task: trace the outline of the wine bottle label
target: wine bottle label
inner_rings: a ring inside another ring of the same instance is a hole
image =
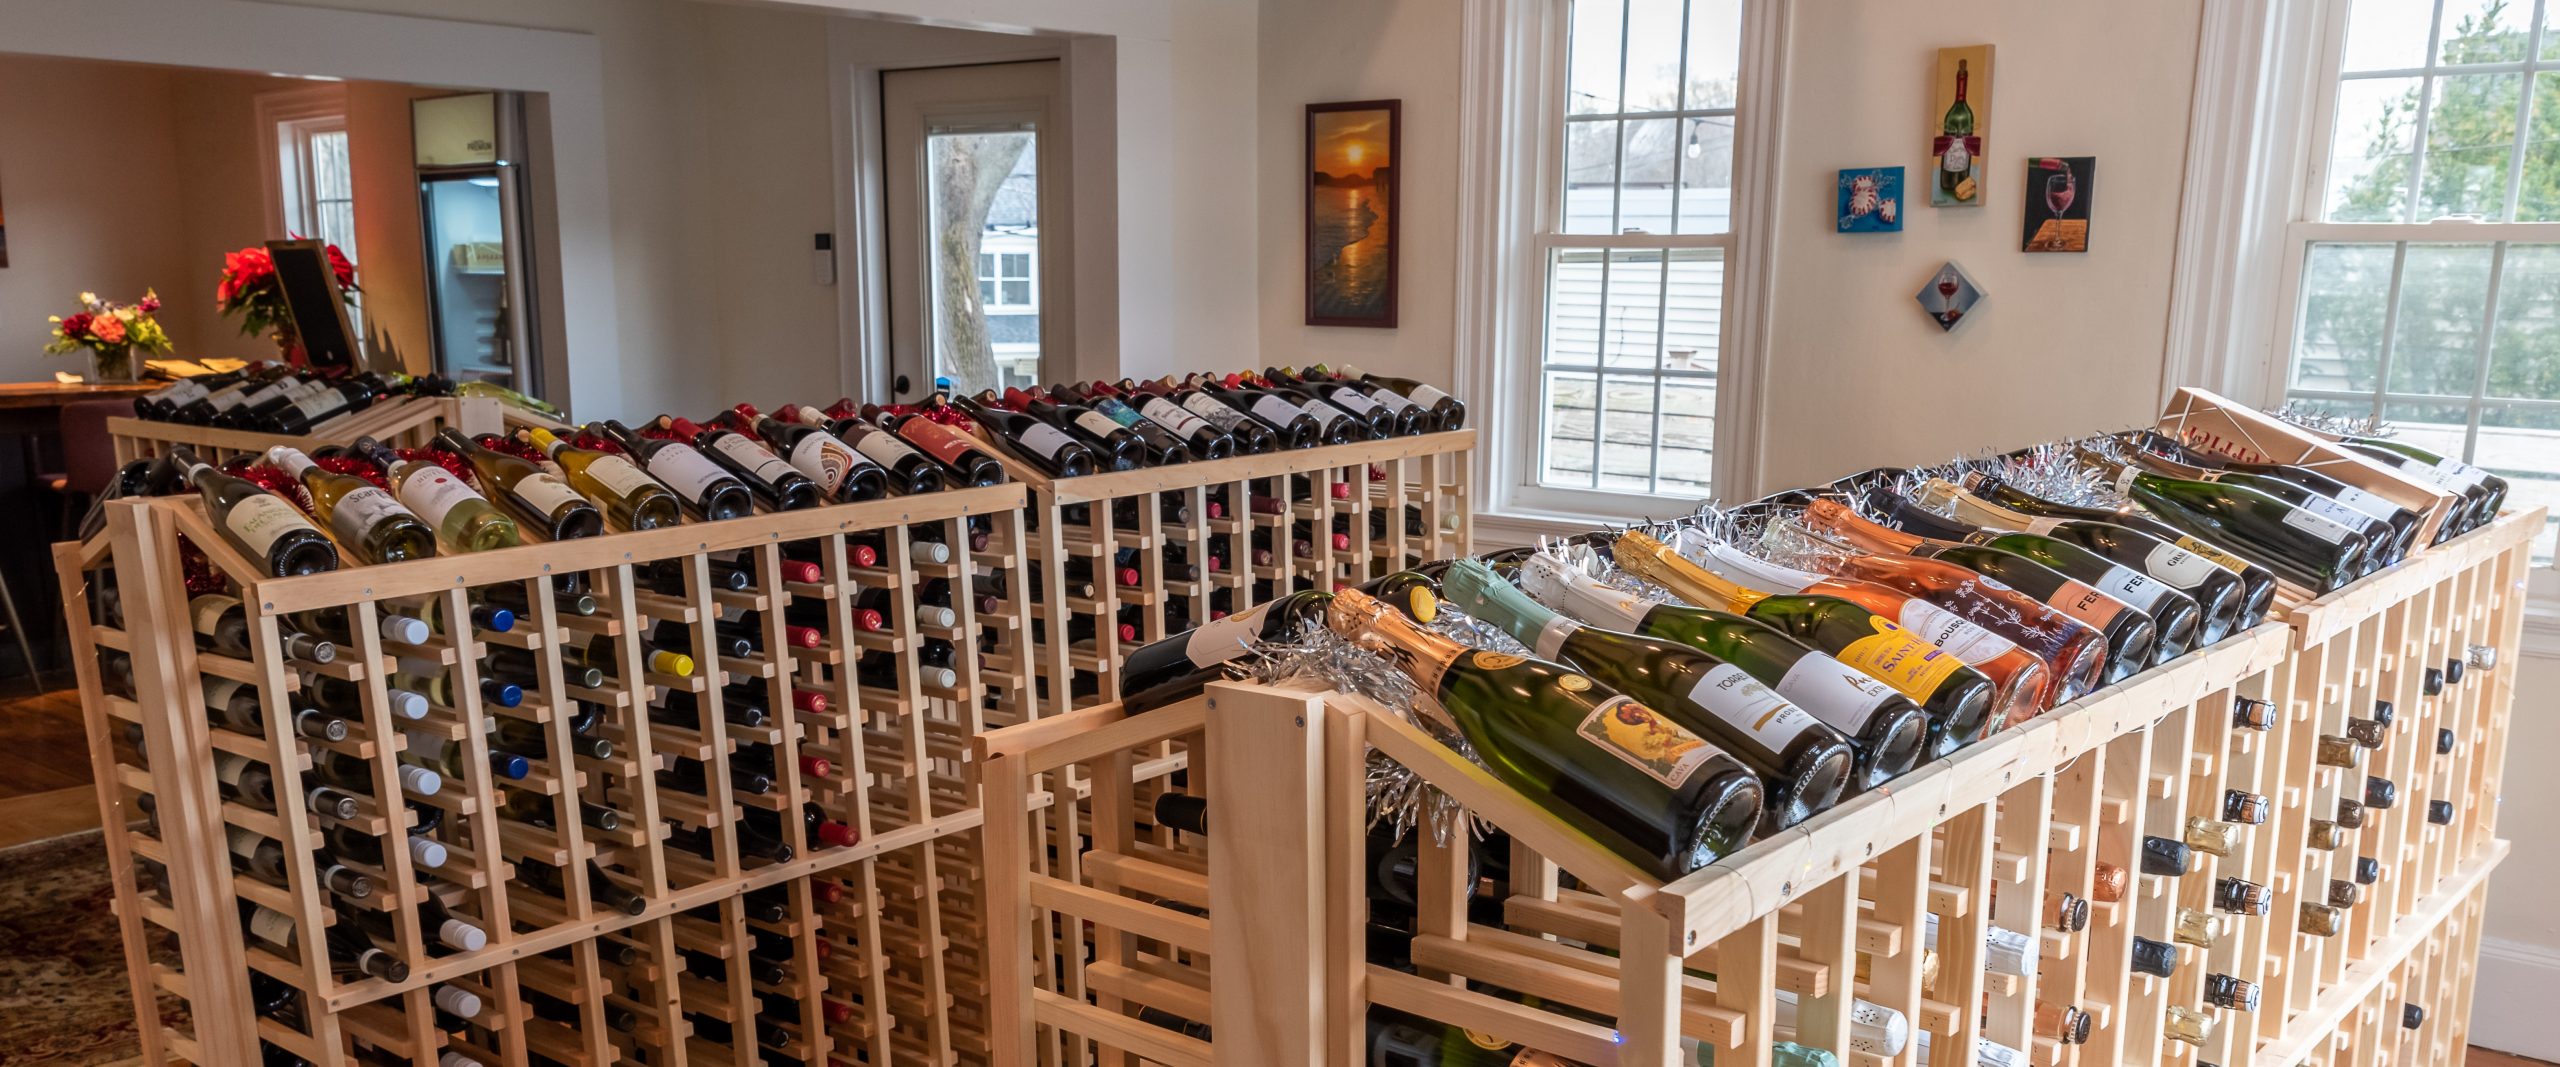
[[[1098,397],[1093,399],[1093,409],[1114,420],[1124,427],[1135,428],[1147,420],[1135,409],[1113,397]]]
[[[2489,475],[2487,471],[2453,458],[2444,458],[2430,467],[2425,467],[2439,484],[2458,493],[2481,485]]]
[[[2302,508],[2352,529],[2361,527],[2373,517],[2361,510],[2332,499],[2314,493],[2303,502]]]
[[[223,521],[225,526],[253,556],[264,557],[280,539],[299,531],[318,531],[295,506],[275,494],[261,491],[243,497],[235,502]]]
[[[1672,790],[1679,790],[1697,770],[1722,752],[1712,745],[1630,697],[1619,695],[1598,703],[1579,724],[1578,732],[1598,747]]]
[[[671,443],[658,449],[647,458],[649,472],[691,501],[700,502],[711,486],[728,476],[724,470],[690,447],[677,443]]]
[[[769,483],[776,483],[794,473],[794,468],[757,442],[743,434],[731,432],[718,435],[709,445],[747,471]]]
[[[291,951],[294,946],[295,925],[292,919],[284,914],[258,905],[252,912],[247,925],[249,932],[261,940],[280,950]]]
[[[842,484],[859,458],[848,445],[822,432],[804,434],[792,447],[789,458],[792,466],[818,483],[823,493],[833,495]]]
[[[971,438],[950,427],[919,417],[909,417],[899,421],[895,433],[947,465],[957,468],[965,455],[976,446]]]
[[[2160,584],[2144,574],[2122,566],[2110,566],[2095,584],[2102,591],[2126,603],[2150,610],[2157,606],[2166,592]]]
[[[244,685],[238,680],[207,675],[204,680],[204,699],[209,713],[226,726],[244,732],[256,732],[259,724],[252,715],[237,714],[232,709],[233,700]]]
[[[2044,598],[2048,606],[2069,617],[2102,630],[2126,609],[2126,605],[2110,596],[2083,583],[2065,578]]]
[[[1025,424],[1016,439],[1023,447],[1037,455],[1056,461],[1062,450],[1077,443],[1068,435],[1055,427],[1035,420]]]
[[[1243,414],[1204,393],[1194,391],[1184,396],[1180,402],[1181,407],[1203,418],[1222,431],[1231,433],[1248,421]]]
[[[255,860],[259,845],[266,839],[254,830],[236,826],[228,827],[226,836],[230,853],[244,860]]]
[[[1890,621],[1869,616],[1876,632],[1851,641],[1834,655],[1836,659],[1879,680],[1917,702],[1925,702],[1945,680],[1965,665],[1963,661]]]
[[[1854,737],[1860,735],[1876,710],[1897,695],[1893,689],[1826,654],[1811,653],[1799,658],[1777,682],[1776,692],[1825,723]]]
[[[2197,588],[2223,568],[2197,554],[2164,542],[2155,546],[2145,557],[2144,568],[2151,576],[2171,586],[2184,590]]]
[[[2194,553],[2199,557],[2237,574],[2245,574],[2252,565],[2248,561],[2197,538],[2182,535],[2175,538],[2171,543],[2177,547]]]
[[[237,598],[218,594],[209,594],[196,597],[191,600],[189,609],[193,628],[197,633],[207,636],[218,635],[220,621],[229,611],[242,603]]]
[[[1231,660],[1246,653],[1254,639],[1259,636],[1268,603],[1223,618],[1205,623],[1193,629],[1184,644],[1184,654],[1193,664],[1203,667]]]
[[[909,458],[923,459],[923,454],[885,431],[872,430],[862,433],[852,441],[853,446],[858,453],[887,468],[895,469]]]
[[[1273,394],[1263,394],[1253,400],[1250,410],[1256,415],[1276,426],[1287,427],[1297,419],[1310,415],[1305,410],[1290,402]]]
[[[214,766],[218,780],[224,784],[238,789],[252,763],[247,757],[225,751],[217,751],[213,753]]]
[[[294,407],[311,422],[319,422],[347,405],[349,398],[340,390],[333,388],[325,388],[295,403]]]
[[[547,473],[534,473],[519,479],[512,491],[532,508],[534,513],[547,516],[558,516],[563,508],[586,504],[585,499],[558,478]]]
[[[1098,439],[1108,440],[1115,432],[1125,429],[1121,424],[1095,411],[1088,409],[1074,413],[1073,420],[1075,424]]]
[[[655,487],[656,482],[620,455],[602,454],[589,462],[583,473],[614,494],[627,499]]]
[[[1400,415],[1403,411],[1417,407],[1412,402],[1390,390],[1377,388],[1364,394],[1367,399],[1385,408],[1391,413]]]
[[[2398,513],[2399,506],[2384,497],[2349,486],[2342,485],[2333,496],[2337,501],[2370,517],[2387,521]]]
[[[211,410],[216,414],[227,412],[242,405],[251,390],[244,386],[236,386],[214,394],[206,398]]]
[[[1337,419],[1358,422],[1365,422],[1355,418],[1347,412],[1319,398],[1309,397],[1303,406],[1318,418],[1319,422],[1329,426]]]
[[[172,386],[158,391],[146,398],[166,404],[173,407],[182,407],[204,397],[208,392],[207,387],[192,379],[186,379]]]
[[[1187,440],[1197,432],[1210,429],[1205,422],[1161,397],[1148,396],[1136,408],[1141,414],[1171,431],[1179,438]]]
[[[1926,643],[1946,652],[1964,664],[1979,663],[1998,658],[2016,647],[2011,641],[1924,601],[1913,599],[1906,602],[1897,617],[1900,624]]]
[[[363,534],[384,522],[412,515],[389,491],[368,485],[351,491],[340,497],[331,512],[332,526],[337,529],[342,540],[351,543],[360,543]]]
[[[1687,694],[1689,699],[1764,744],[1771,752],[1782,752],[1797,736],[1819,724],[1817,720],[1762,683],[1732,664],[1718,664],[1705,672]]]
[[[1427,384],[1420,384],[1407,396],[1414,404],[1426,407],[1434,407],[1450,397],[1444,391]]]
[[[444,529],[448,517],[454,509],[466,501],[480,499],[479,494],[444,467],[433,463],[419,463],[407,469],[398,486],[402,499],[429,524],[439,530]]]
[[[1326,398],[1331,402],[1364,419],[1373,411],[1378,410],[1378,405],[1357,391],[1345,388],[1335,390]]]
[[[1541,659],[1558,660],[1563,643],[1574,633],[1584,628],[1582,624],[1561,614],[1551,615],[1531,645]]]
[[[2281,519],[2284,524],[2307,533],[2329,544],[2340,544],[2355,533],[2352,529],[2334,520],[2301,508],[2289,508]]]

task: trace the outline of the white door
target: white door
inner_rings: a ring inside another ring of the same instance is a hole
[[[920,399],[942,378],[961,394],[1044,382],[1043,359],[1071,366],[1067,153],[1061,63],[1041,61],[894,71],[882,75],[884,174],[892,385],[898,401]]]

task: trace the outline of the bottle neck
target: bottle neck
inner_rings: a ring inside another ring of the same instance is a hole
[[[1521,587],[1534,597],[1582,621],[1608,629],[1636,633],[1654,605],[1633,594],[1610,587],[1586,573],[1543,552],[1529,557],[1521,566]]]
[[[1685,558],[1668,545],[1640,532],[1631,532],[1620,537],[1613,553],[1622,567],[1697,605],[1743,613],[1769,595],[1740,585]]]
[[[309,471],[316,469],[316,464],[308,455],[295,448],[279,445],[270,449],[266,455],[266,460],[298,480],[304,479]]]
[[[1534,601],[1474,559],[1461,559],[1443,574],[1441,584],[1445,597],[1472,616],[1500,628],[1547,659],[1555,659],[1563,641],[1582,626]]]
[[[1839,536],[1856,547],[1872,552],[1910,554],[1926,543],[1924,538],[1877,524],[1858,515],[1845,504],[1833,499],[1818,499],[1806,507],[1806,519],[1825,532]]]
[[[1386,656],[1417,682],[1425,693],[1436,695],[1446,669],[1468,650],[1455,640],[1428,631],[1383,603],[1355,590],[1337,591],[1328,609],[1328,621],[1335,631],[1356,644]]]
[[[2078,458],[2083,464],[2101,472],[2117,493],[2126,494],[2145,477],[2140,471],[2102,455],[2084,449],[2079,451]]]
[[[2038,518],[1993,503],[1953,483],[1940,479],[1930,479],[1923,487],[1920,497],[1926,506],[1950,506],[1960,521],[1980,527],[2037,532]]]

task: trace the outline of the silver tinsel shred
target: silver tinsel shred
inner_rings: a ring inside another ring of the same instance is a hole
[[[1413,679],[1377,653],[1363,649],[1313,621],[1291,638],[1261,642],[1251,678],[1266,684],[1305,680],[1336,690],[1366,696],[1420,728],[1471,762],[1483,763],[1470,744],[1438,715],[1416,712],[1424,696]],[[1367,760],[1366,787],[1372,825],[1389,825],[1396,839],[1418,826],[1427,826],[1437,842],[1446,846],[1461,832],[1481,838],[1487,825],[1400,763],[1372,751]],[[1481,635],[1494,629],[1445,608],[1431,628],[1465,643],[1476,643]],[[1501,639],[1517,647],[1506,634]]]
[[[2391,435],[2397,431],[2377,415],[2346,415],[2288,402],[2284,406],[2265,412],[2274,418],[2315,431],[2329,434],[2380,437]]]

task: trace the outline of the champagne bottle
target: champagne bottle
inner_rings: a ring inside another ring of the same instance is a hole
[[[1643,635],[1592,628],[1542,607],[1474,560],[1458,560],[1445,574],[1442,587],[1450,603],[1532,647],[1540,658],[1578,669],[1598,682],[1647,705],[1678,726],[1721,748],[1764,779],[1761,835],[1785,829],[1835,805],[1847,786],[1855,757],[1845,737],[1790,702],[1742,668],[1689,645]]]
[[[2510,487],[2506,480],[2468,463],[2444,457],[2406,442],[2385,438],[2349,436],[2341,439],[2342,445],[2419,479],[2477,501],[2466,529],[2492,519],[2502,508]]]
[[[2083,462],[2099,470],[2125,496],[2169,524],[2194,530],[2266,566],[2316,595],[2335,591],[2357,576],[2356,567],[2367,549],[2364,534],[2246,487],[2165,478],[2083,451]]]
[[[682,418],[662,416],[657,425],[698,448],[702,454],[745,485],[770,511],[784,511],[815,507],[822,503],[817,483],[791,466],[751,436],[722,426],[704,427]]]
[[[603,531],[603,513],[561,477],[520,456],[488,448],[449,427],[436,436],[437,446],[466,460],[495,498],[524,522],[542,531],[548,540],[559,541],[595,536]]]
[[[441,464],[425,460],[404,460],[369,437],[359,439],[350,450],[382,471],[393,492],[447,545],[458,551],[473,552],[515,546],[522,542],[518,524]]]
[[[2241,608],[2232,628],[2245,628],[2262,623],[2271,607],[2278,579],[2273,571],[2204,538],[2196,536],[2128,505],[2113,510],[2062,504],[2032,495],[1977,471],[1966,474],[1961,483],[1966,490],[1991,503],[2032,517],[2109,523],[2127,527],[2188,552],[2242,577]]]
[[[186,470],[202,499],[209,519],[231,545],[275,577],[289,577],[335,570],[338,563],[336,546],[291,503],[248,480],[229,475],[196,458],[191,451],[172,449],[171,454]]]
[[[964,396],[956,399],[955,404],[972,417],[995,440],[1002,443],[1025,460],[1055,478],[1081,477],[1095,472],[1097,462],[1093,450],[1062,429],[1032,415],[983,405],[972,398]]]
[[[618,421],[606,420],[588,428],[619,446],[624,452],[637,459],[650,476],[674,491],[687,509],[705,521],[717,521],[747,516],[753,513],[753,497],[746,485],[690,446],[677,441],[642,437]]]
[[[1577,672],[1546,662],[1467,648],[1416,626],[1392,609],[1354,590],[1338,592],[1327,610],[1331,627],[1357,644],[1384,653],[1427,693],[1426,709],[1465,736],[1496,774],[1527,798],[1575,826],[1655,878],[1670,882],[1742,846],[1759,821],[1760,783],[1740,763],[1631,698],[1606,691]]]
[[[1929,757],[1948,754],[1978,739],[2018,701],[2002,694],[1983,672],[1864,605],[1832,595],[1819,583],[1807,582],[1806,589],[1824,591],[1779,595],[1744,587],[1689,560],[1650,536],[1631,532],[1621,537],[1613,551],[1621,567],[1702,606],[1739,614],[1785,633],[1892,687],[1930,712]]]
[[[2128,450],[2137,467],[2178,480],[2235,485],[2253,489],[2292,507],[2301,509],[2361,533],[2365,539],[2365,552],[2355,566],[2358,575],[2368,574],[2400,559],[2406,553],[2399,549],[2400,533],[2390,522],[2282,479],[2190,465],[2146,449],[2136,448]]]
[[[2324,498],[2392,527],[2387,537],[2368,537],[2382,552],[2382,564],[2397,563],[2415,548],[2414,540],[2424,518],[2415,511],[2305,466],[2249,462],[2198,452],[2165,435],[2147,430],[2122,435],[2129,443],[2142,451],[2145,462],[2160,461],[2165,472],[2207,480],[2233,479],[2262,488],[2290,488],[2317,498]]]
[[[637,531],[679,525],[682,521],[682,505],[674,493],[619,454],[571,446],[544,429],[527,430],[527,441],[547,455],[561,469],[569,484],[584,496],[601,504],[602,513],[622,530]]]
[[[2122,566],[2135,569],[2192,597],[2203,612],[2196,643],[2209,644],[2262,620],[2265,604],[2258,605],[2254,615],[2247,599],[2247,583],[2239,572],[2145,532],[2118,523],[2037,517],[1997,505],[1951,482],[1931,478],[1914,497],[1929,508],[1951,509],[1960,522],[1983,528],[2022,531],[2072,543]]]

